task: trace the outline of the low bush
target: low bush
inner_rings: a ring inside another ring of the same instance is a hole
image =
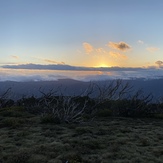
[[[54,116],[53,114],[45,114],[41,116],[41,123],[45,124],[49,123],[56,124],[60,124],[61,122],[59,118]]]
[[[25,111],[24,107],[14,106],[13,107],[9,107],[1,109],[0,110],[1,115],[5,117],[21,117],[25,116],[25,117],[29,114]]]
[[[7,127],[16,128],[21,126],[26,123],[26,120],[21,118],[11,117],[10,117],[3,119],[1,122],[1,126],[3,127]]]
[[[28,163],[28,159],[30,158],[31,153],[28,151],[24,150],[20,150],[16,152],[9,156],[11,157],[8,157],[6,163]]]
[[[99,109],[96,114],[97,117],[108,117],[112,116],[113,113],[111,109],[105,108],[107,109]]]
[[[163,119],[163,113],[159,113],[157,114],[153,114],[153,116],[154,118]]]

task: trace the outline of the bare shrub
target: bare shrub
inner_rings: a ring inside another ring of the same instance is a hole
[[[130,117],[146,117],[151,115],[151,113],[150,102],[151,102],[153,98],[152,94],[147,94],[146,96],[142,90],[139,90],[135,92],[135,93],[131,95],[127,98],[115,101],[113,107],[112,105],[112,109],[114,113],[114,115]]]
[[[75,97],[71,96],[65,96],[61,95],[57,96],[56,97],[55,92],[51,91],[48,93],[41,92],[43,95],[39,103],[41,108],[43,108],[43,116],[49,114],[53,115],[53,118],[61,123],[65,122],[66,123],[78,123],[82,122],[85,111],[87,104],[87,100],[82,101],[82,97],[78,96]]]
[[[0,95],[0,108],[2,108],[14,105],[14,101],[10,99],[9,100],[9,96],[11,92],[11,88],[8,88],[7,90]]]
[[[114,80],[106,83],[102,85],[96,84],[95,85],[95,86],[97,90],[97,94],[96,98],[98,99],[99,103],[102,103],[106,101],[113,100],[117,100],[122,99],[128,95],[128,94],[134,90],[132,90],[133,86],[132,86],[127,82],[122,81],[124,80],[117,79],[119,80]]]

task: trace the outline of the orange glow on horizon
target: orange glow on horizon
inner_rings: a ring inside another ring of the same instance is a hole
[[[94,67],[111,67],[106,64],[102,63],[103,64],[100,64],[97,66]]]

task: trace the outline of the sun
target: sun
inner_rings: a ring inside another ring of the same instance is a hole
[[[104,63],[100,64],[98,64],[100,65],[96,67],[110,67],[106,64],[102,64]]]
[[[107,68],[112,66],[112,64],[111,63],[104,60],[100,61],[97,61],[96,64],[95,62],[93,67],[100,68]]]

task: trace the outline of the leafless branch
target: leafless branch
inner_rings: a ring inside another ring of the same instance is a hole
[[[9,94],[11,92],[11,88],[8,88],[5,92],[0,95],[0,108],[4,107]]]

